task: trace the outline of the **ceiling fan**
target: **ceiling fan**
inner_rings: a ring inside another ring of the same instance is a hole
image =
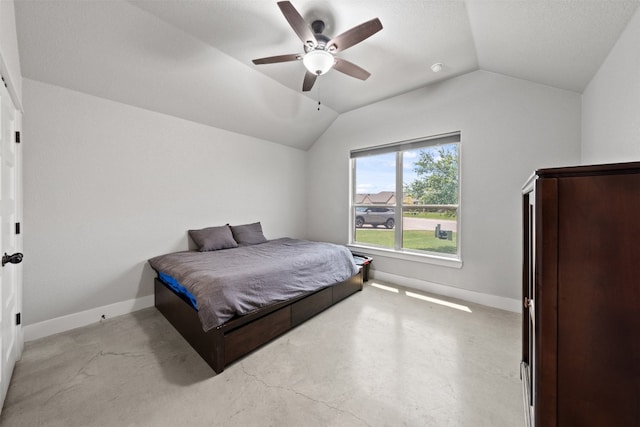
[[[375,18],[350,29],[337,36],[330,39],[322,33],[325,27],[324,21],[316,20],[309,26],[304,19],[289,1],[281,1],[277,4],[290,25],[303,43],[305,54],[290,54],[254,59],[253,63],[258,65],[302,60],[304,65],[307,70],[304,78],[302,91],[310,91],[318,77],[333,68],[345,74],[365,81],[370,75],[368,71],[346,60],[336,57],[335,54],[343,51],[368,38],[383,28],[379,19]]]

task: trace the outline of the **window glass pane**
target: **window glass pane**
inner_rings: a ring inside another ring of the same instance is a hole
[[[436,210],[427,208],[407,206],[403,208],[403,249],[434,252],[444,254],[457,254],[457,233],[456,210],[449,214]]]
[[[396,153],[387,153],[380,155],[373,155],[354,159],[355,177],[355,185],[353,214],[354,222],[354,242],[388,248],[394,248],[394,230],[396,221],[394,208],[396,204],[395,184],[396,180]]]
[[[353,195],[350,213],[353,226],[349,242],[365,246],[385,248],[400,252],[418,252],[435,254],[459,259],[460,252],[459,237],[459,159],[460,133],[456,132],[351,151]]]
[[[403,185],[404,195],[403,199],[402,244],[403,249],[426,251],[447,254],[457,254],[457,217],[459,192],[458,167],[458,143],[427,147],[403,152]]]

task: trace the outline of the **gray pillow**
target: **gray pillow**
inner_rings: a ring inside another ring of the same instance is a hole
[[[238,243],[235,241],[230,228],[227,224],[226,226],[210,227],[199,230],[189,230],[188,233],[196,245],[199,251],[213,251],[223,249],[238,247]]]
[[[255,223],[236,226],[230,226],[233,236],[233,237],[239,246],[245,246],[268,242],[264,235],[262,229],[260,222]]]

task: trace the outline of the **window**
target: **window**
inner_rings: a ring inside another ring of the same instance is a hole
[[[351,209],[351,244],[408,253],[449,257],[459,259],[459,152],[460,132],[364,149],[351,151],[351,178],[352,186]]]

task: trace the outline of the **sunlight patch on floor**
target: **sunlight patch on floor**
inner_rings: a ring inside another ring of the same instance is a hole
[[[414,293],[413,292],[405,291],[405,294],[410,297],[430,302],[448,307],[467,312],[471,313],[472,311],[467,306],[450,302],[443,300]]]
[[[371,286],[387,291],[395,293],[399,293],[399,290],[396,288],[376,283],[371,283]]]
[[[408,291],[402,291],[406,296],[426,301],[444,306],[466,312],[470,313],[472,312],[470,308],[464,305],[454,303],[440,299],[423,295]],[[379,289],[394,293],[400,293],[400,289],[374,282],[371,282],[370,285]]]

